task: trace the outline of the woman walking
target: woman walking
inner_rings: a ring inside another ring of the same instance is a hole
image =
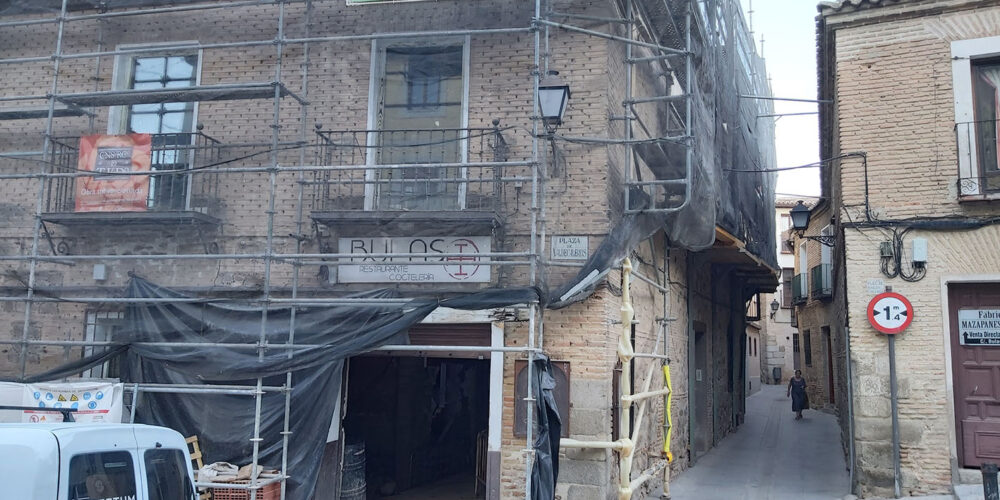
[[[787,390],[787,396],[790,396],[792,400],[792,409],[796,414],[795,420],[802,419],[802,410],[810,408],[806,391],[806,382],[802,375],[801,370],[795,370],[794,377],[790,379]]]

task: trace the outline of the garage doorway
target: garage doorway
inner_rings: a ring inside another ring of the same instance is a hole
[[[433,499],[454,500],[473,499],[484,495],[483,478],[489,412],[490,360],[395,356],[363,356],[350,359],[346,412],[343,424],[348,449],[356,449],[360,443],[364,446],[367,499],[388,497],[401,500]]]

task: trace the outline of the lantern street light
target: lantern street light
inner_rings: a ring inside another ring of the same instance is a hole
[[[771,311],[770,318],[773,319],[780,306],[779,301],[778,303],[777,299],[773,299],[771,303],[770,304],[770,309]]]
[[[547,131],[551,134],[562,122],[568,100],[570,96],[570,91],[569,86],[559,79],[557,71],[552,71],[540,81],[538,89],[538,102],[540,115]]]
[[[809,240],[814,240],[823,245],[832,247],[835,243],[835,237],[826,235],[816,236],[806,236],[802,233],[808,228],[811,215],[810,209],[806,206],[802,200],[798,200],[796,204],[790,211],[792,226],[799,238]]]

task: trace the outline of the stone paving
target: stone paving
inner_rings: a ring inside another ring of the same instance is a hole
[[[763,385],[762,390],[746,399],[746,422],[706,454],[695,465],[672,481],[670,498],[674,500],[816,500],[841,499],[850,493],[849,476],[841,447],[840,430],[834,415],[814,410],[803,411],[804,420],[795,421],[790,399],[785,397],[785,386]],[[659,490],[649,497],[659,498]]]

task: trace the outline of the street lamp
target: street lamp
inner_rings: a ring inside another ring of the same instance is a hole
[[[550,133],[554,132],[555,128],[562,123],[562,121],[570,94],[569,86],[559,79],[557,71],[551,71],[539,82],[538,93],[538,101],[539,109],[543,122]]]
[[[779,301],[778,303],[777,299],[773,299],[771,303],[770,304],[770,309],[771,311],[770,318],[773,319],[780,306]]]
[[[799,199],[795,206],[791,209],[790,214],[793,228],[798,232],[801,232],[807,229],[811,215],[809,208],[805,206],[804,202]]]
[[[835,242],[835,237],[826,235],[814,236],[806,236],[802,233],[808,228],[811,215],[810,209],[806,206],[802,200],[799,200],[789,213],[792,223],[792,227],[799,238],[803,239],[816,241],[825,246],[834,246]]]

